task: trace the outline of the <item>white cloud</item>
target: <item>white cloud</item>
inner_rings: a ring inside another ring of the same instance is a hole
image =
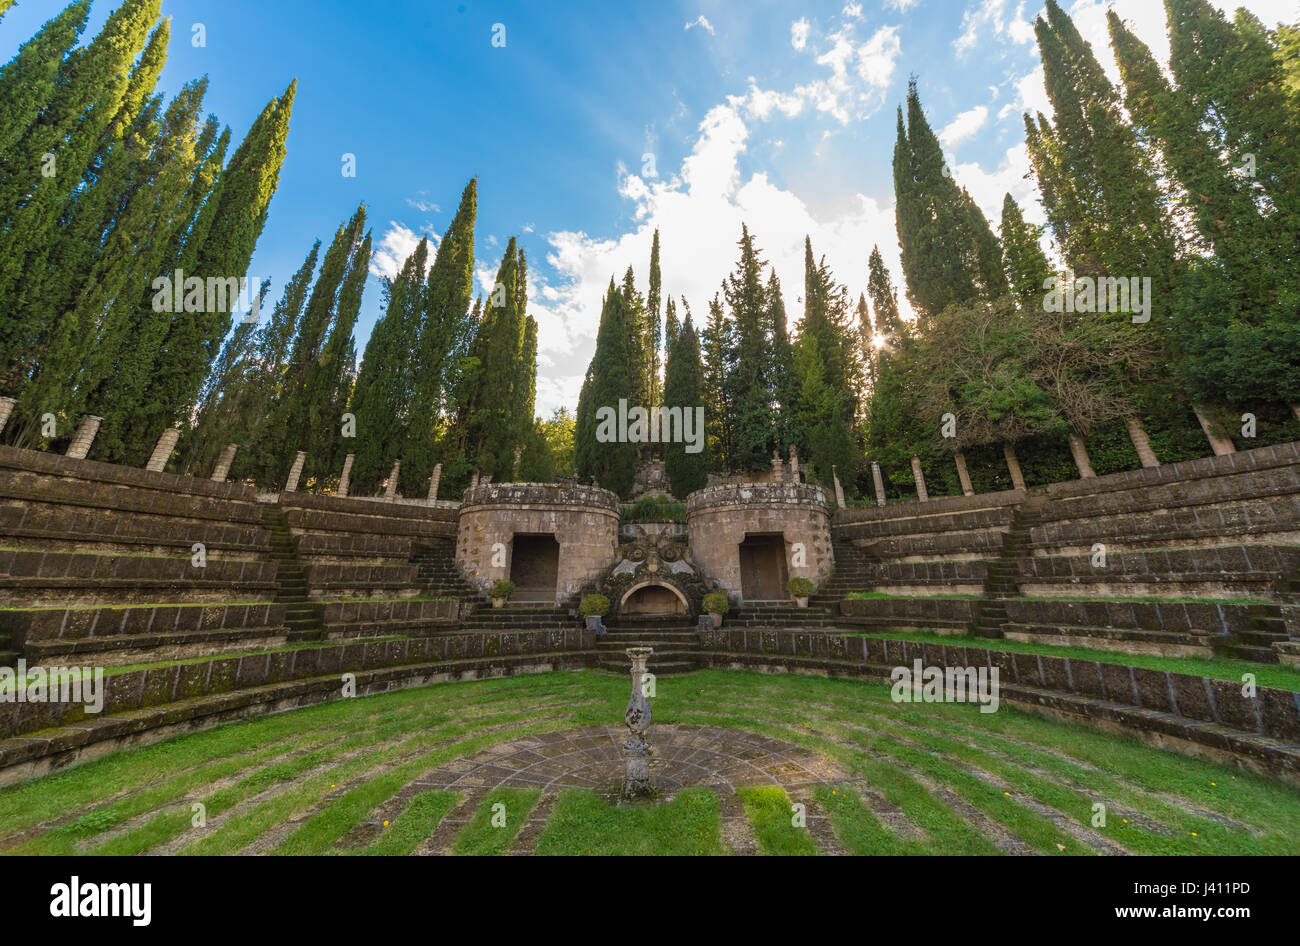
[[[791,43],[794,49],[799,51],[803,50],[807,42],[810,29],[810,23],[806,18],[802,18],[791,23]]]
[[[689,30],[694,27],[698,26],[702,28],[712,35],[716,35],[716,31],[708,19],[702,14],[693,21],[686,23],[684,29]]]
[[[440,213],[441,209],[439,205],[422,198],[415,199],[407,198],[406,203],[413,208],[425,213]]]
[[[817,257],[824,255],[838,278],[849,285],[854,298],[865,289],[867,256],[878,243],[900,286],[892,204],[883,204],[862,194],[853,195],[830,219],[818,219],[798,195],[775,184],[764,171],[742,176],[738,166],[751,138],[745,116],[752,96],[739,96],[711,109],[700,124],[694,146],[677,171],[647,181],[624,171],[619,193],[635,203],[636,228],[607,240],[572,231],[549,233],[547,261],[558,275],[554,280],[530,279],[530,312],[538,321],[542,363],[556,366],[538,379],[537,413],[547,414],[558,405],[575,406],[584,371],[593,351],[601,298],[612,275],[617,281],[631,264],[644,291],[652,233],[659,228],[664,293],[687,298],[697,324],[707,315],[707,304],[735,263],[742,222],[747,223],[764,255],[780,277],[792,323],[802,318],[803,240],[810,234]],[[479,273],[480,282],[495,277]]]
[[[951,148],[973,136],[987,122],[988,114],[988,108],[980,105],[958,115],[937,134],[941,142],[946,147]]]
[[[884,8],[895,10],[901,14],[905,13],[919,2],[919,0],[885,0]]]
[[[422,237],[427,235],[430,239],[430,262],[438,241],[434,234],[421,234],[396,221],[390,221],[389,227],[373,250],[369,265],[369,272],[373,275],[390,279],[395,278],[406,260],[417,247]]]
[[[842,14],[846,19],[860,19],[862,16],[863,8],[861,3],[853,2],[848,2],[843,9]]]
[[[962,32],[953,45],[959,56],[965,54],[976,44],[980,32],[984,27],[992,26],[994,34],[1001,34],[1005,27],[1003,16],[1006,0],[981,0],[978,4],[969,8],[964,12],[961,26]]]

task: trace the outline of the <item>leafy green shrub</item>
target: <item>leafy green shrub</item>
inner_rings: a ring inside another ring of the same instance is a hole
[[[598,594],[588,594],[582,598],[579,607],[579,613],[584,618],[592,616],[602,617],[609,613],[611,606],[611,602],[606,596]]]
[[[631,504],[620,505],[621,522],[646,522],[655,521],[686,522],[686,503],[660,497],[647,496]]]
[[[802,577],[796,577],[790,579],[787,584],[787,588],[790,594],[795,597],[806,597],[812,594],[815,589],[813,582],[806,578]]]
[[[730,610],[730,604],[725,594],[714,592],[704,596],[702,604],[704,610],[709,613],[725,615]]]
[[[516,586],[512,581],[505,579],[498,579],[492,583],[490,591],[491,596],[495,598],[508,598],[514,591]]]

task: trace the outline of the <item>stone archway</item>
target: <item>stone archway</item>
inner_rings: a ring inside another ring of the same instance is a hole
[[[641,582],[628,589],[619,601],[619,614],[624,615],[651,616],[657,617],[686,615],[690,613],[690,606],[684,594],[672,585],[651,580]]]

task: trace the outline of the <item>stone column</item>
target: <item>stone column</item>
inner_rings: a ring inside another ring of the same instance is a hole
[[[154,472],[162,472],[174,449],[179,437],[180,431],[175,428],[166,428],[161,435],[150,458],[147,462],[145,469]]]
[[[385,501],[392,501],[396,498],[400,468],[400,459],[394,461],[394,464],[385,490],[384,497]]]
[[[783,481],[784,475],[784,468],[778,451],[774,449],[773,455],[771,460],[772,480],[775,484]]]
[[[1124,422],[1128,433],[1143,467],[1158,467],[1160,463],[1151,446],[1148,438],[1138,418],[1130,416],[1125,418]]]
[[[210,480],[217,482],[225,482],[229,474],[233,461],[238,449],[238,444],[227,444],[215,465]]]
[[[350,481],[350,472],[354,461],[355,455],[350,453],[346,455],[344,465],[341,474],[337,494],[341,498],[347,498]]]
[[[793,482],[799,482],[799,459],[797,447],[792,443],[789,448],[789,453],[791,469],[791,478]]]
[[[517,482],[521,463],[522,451],[522,447],[518,446],[514,449],[514,454],[512,468],[512,479]]]
[[[82,422],[66,452],[66,456],[77,459],[83,459],[87,457],[103,418],[89,414]]]
[[[1082,437],[1072,431],[1068,436],[1071,453],[1081,478],[1092,478],[1096,476],[1090,462],[1085,443]]]
[[[1005,459],[1012,481],[1013,489],[1023,491],[1027,488],[1019,462],[1013,445],[1009,443],[1003,443],[1002,447]]]
[[[431,504],[436,502],[439,488],[442,469],[442,464],[438,462],[435,466],[430,478],[430,483],[427,502]]]
[[[653,750],[644,734],[652,720],[652,709],[644,693],[644,680],[648,659],[654,652],[652,647],[633,647],[625,650],[632,663],[631,672],[632,688],[624,719],[629,731],[629,738],[622,748],[622,754],[625,760],[625,774],[622,786],[622,795],[627,799],[649,794],[652,790],[649,763]]]
[[[832,467],[832,474],[833,482],[837,504],[838,508],[845,508],[845,498],[843,489],[833,466]]]
[[[15,398],[9,397],[0,397],[0,432],[2,432],[13,412],[16,402]]]
[[[306,452],[301,450],[297,452],[296,457],[289,474],[284,491],[288,493],[296,492],[301,474],[305,463]]]
[[[479,483],[480,476],[478,471],[474,471],[472,477],[470,488],[473,489],[478,487]],[[593,478],[593,485],[595,482]]]
[[[928,494],[919,457],[913,456],[911,459],[911,464],[918,497],[919,501],[924,502],[928,501]]]
[[[961,486],[965,496],[974,496],[974,491],[973,486],[968,471],[963,451],[958,450],[954,452],[954,458]]]
[[[1300,404],[1291,404],[1291,408],[1297,419],[1300,420]],[[0,428],[3,428],[3,421],[0,421]]]
[[[878,462],[872,461],[871,465],[872,471],[874,491],[877,505],[882,506],[886,505],[886,500],[881,469]]]
[[[1216,433],[1209,418],[1199,405],[1194,405],[1194,410],[1198,420],[1212,448],[1214,455],[1225,455],[1235,453],[1236,449],[1230,438]]]

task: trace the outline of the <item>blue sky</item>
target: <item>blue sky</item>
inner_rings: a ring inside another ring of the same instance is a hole
[[[735,258],[741,220],[746,220],[782,280],[789,310],[799,318],[804,233],[855,295],[865,288],[867,255],[876,242],[897,275],[891,170],[895,112],[914,74],[931,123],[942,135],[955,176],[995,220],[1004,192],[1014,192],[1030,216],[1041,220],[1023,151],[1022,110],[1047,108],[1030,24],[1043,5],[1037,0],[865,0],[860,2],[498,3],[411,0],[163,0],[163,14],[172,17],[172,44],[160,88],[169,95],[198,74],[211,77],[206,106],[241,137],[265,102],[296,77],[299,83],[284,169],[249,275],[272,278],[275,299],[316,238],[327,240],[359,202],[365,201],[378,250],[358,329],[359,352],[380,312],[382,273],[394,271],[422,233],[442,234],[468,178],[479,176],[477,269],[489,284],[509,236],[517,234],[530,259],[530,310],[540,323],[538,414],[573,404],[592,349],[602,289],[632,264],[644,291],[651,231],[662,229],[664,290],[685,297],[699,317]],[[1115,76],[1105,41],[1104,9],[1112,5],[1163,60],[1167,55],[1162,5],[1154,0],[1076,0],[1065,5]],[[0,56],[5,60],[64,4],[55,0],[21,0],[0,22]],[[1247,0],[1267,24],[1300,18],[1296,0]],[[117,2],[94,0],[90,36]],[[356,154],[357,177],[341,175],[343,154]],[[205,27],[206,47],[193,45],[194,23]],[[492,46],[495,24],[504,25],[505,47]]]

